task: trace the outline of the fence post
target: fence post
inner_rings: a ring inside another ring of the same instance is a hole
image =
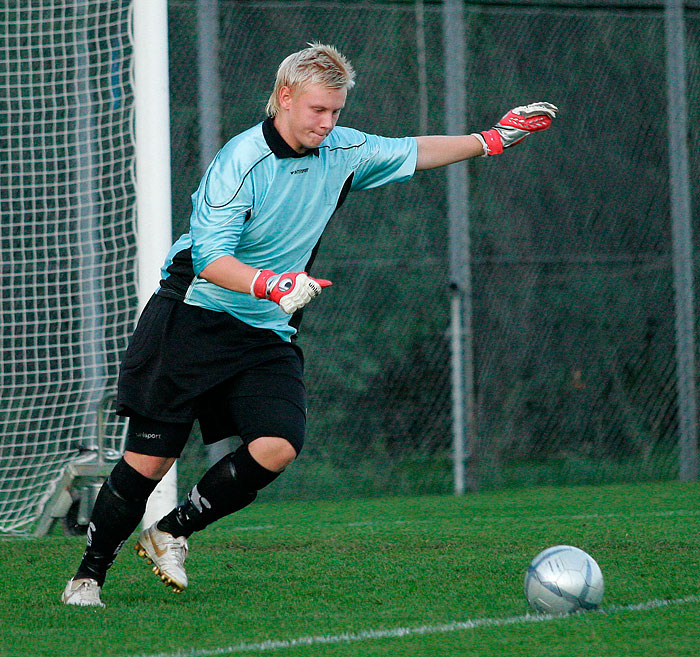
[[[219,70],[220,60],[219,33],[219,11],[218,0],[197,0],[197,39],[198,99],[200,172],[204,173],[221,146],[221,118],[222,114],[221,85]]]
[[[695,357],[692,240],[688,149],[687,142],[687,104],[685,58],[685,30],[682,0],[665,0],[666,64],[668,121],[669,174],[670,205],[672,226],[672,244],[675,299],[677,381],[679,424],[679,476],[682,481],[698,480],[697,411],[695,381]]]
[[[454,493],[459,496],[475,484],[469,480],[466,466],[472,453],[476,432],[475,428],[472,317],[472,306],[468,171],[466,161],[448,166],[447,171],[447,205],[449,232],[449,274],[452,297],[451,306],[451,334]],[[466,54],[463,0],[443,0],[443,45],[445,68],[445,117],[447,134],[464,134],[466,130]]]
[[[222,145],[221,132],[222,115],[221,82],[219,69],[220,61],[219,28],[219,0],[197,0],[197,50],[198,96],[197,106],[199,130],[199,158],[200,172],[202,176]],[[208,466],[212,466],[234,449],[231,438],[225,438],[217,442],[205,446]]]

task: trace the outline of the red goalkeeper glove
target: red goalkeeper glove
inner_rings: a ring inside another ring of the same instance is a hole
[[[331,281],[311,278],[306,272],[302,272],[277,274],[270,270],[259,270],[251,284],[251,295],[260,299],[268,299],[278,304],[286,314],[292,314],[309,303],[312,299],[320,294],[322,289],[331,285]]]
[[[537,102],[524,106],[520,106],[511,110],[490,130],[474,134],[481,142],[484,149],[484,156],[496,155],[502,153],[504,149],[512,146],[520,142],[531,133],[549,128],[558,110],[556,106],[546,102]]]

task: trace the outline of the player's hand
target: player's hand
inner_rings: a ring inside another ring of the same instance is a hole
[[[278,304],[286,314],[292,314],[306,305],[315,297],[321,293],[322,289],[331,285],[331,281],[312,278],[305,272],[301,272],[277,274],[270,270],[260,270],[256,275],[251,285],[251,293],[255,298],[268,299]]]
[[[474,135],[482,142],[485,156],[501,154],[505,148],[508,148],[520,142],[531,133],[549,128],[558,111],[555,105],[545,102],[538,102],[523,106],[519,106],[509,111],[492,129]]]

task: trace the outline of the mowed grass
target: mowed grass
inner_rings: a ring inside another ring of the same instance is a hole
[[[0,655],[21,657],[156,656],[258,655],[332,657],[369,656],[619,657],[624,656],[698,657],[700,649],[700,485],[660,483],[603,487],[515,490],[454,497],[431,497],[257,504],[192,537],[188,569],[191,588],[178,596],[165,588],[133,551],[134,537],[128,542],[112,570],[102,595],[107,609],[68,608],[59,603],[60,592],[79,561],[85,540],[56,534],[40,540],[10,539],[0,540]],[[523,596],[523,577],[531,557],[547,546],[564,543],[580,546],[596,558],[605,576],[606,592],[601,610],[533,623]],[[671,601],[665,606],[636,606],[665,600]]]

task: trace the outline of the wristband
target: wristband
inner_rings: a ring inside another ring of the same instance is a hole
[[[261,275],[262,271],[261,269],[258,269],[250,285],[250,295],[255,298],[257,299],[258,298],[255,293],[254,290],[255,284],[260,275]]]
[[[471,136],[475,137],[481,144],[483,149],[483,153],[480,157],[489,157],[489,149],[487,145],[486,141],[483,136],[479,133],[472,133]]]

